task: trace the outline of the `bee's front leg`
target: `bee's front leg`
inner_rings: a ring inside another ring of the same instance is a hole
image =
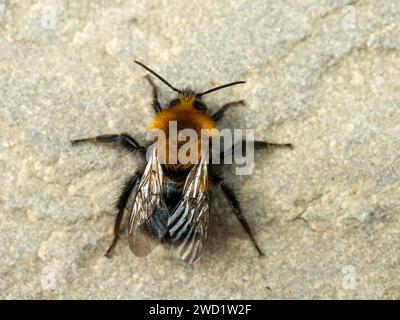
[[[151,86],[152,86],[153,92],[152,91],[153,97],[153,108],[156,113],[161,112],[162,110],[160,102],[158,100],[158,88],[153,81],[150,75],[145,76],[145,77]]]
[[[245,105],[245,101],[243,100],[239,100],[241,101],[236,101],[228,103],[227,103],[224,105],[211,116],[211,119],[214,121],[219,121],[224,115],[226,110],[230,108],[231,107],[239,105]]]

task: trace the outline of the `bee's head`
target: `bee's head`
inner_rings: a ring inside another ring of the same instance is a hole
[[[178,94],[178,98],[183,101],[186,100],[192,101],[196,99],[196,93],[192,90],[188,88],[187,89],[181,90],[180,90]]]
[[[200,111],[206,111],[207,109],[206,105],[202,102],[202,98],[201,95],[197,95],[192,89],[188,89],[181,90],[181,91],[178,95],[178,100],[185,105],[189,105]]]
[[[231,86],[239,84],[245,83],[245,81],[238,81],[219,86],[205,91],[200,93],[195,93],[193,90],[189,89],[180,90],[171,85],[170,83],[155,72],[148,67],[141,63],[142,62],[134,61],[139,65],[151,73],[173,90],[178,93],[178,99],[174,99],[173,101],[177,100],[194,103],[193,105],[195,109],[202,110],[206,110],[206,106],[202,101],[202,96],[221,89]]]

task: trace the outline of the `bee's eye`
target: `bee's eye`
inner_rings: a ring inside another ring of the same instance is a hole
[[[197,99],[194,103],[194,108],[198,110],[203,111],[207,110],[207,109],[206,105],[202,102],[198,100]]]
[[[170,101],[169,108],[171,108],[177,105],[178,103],[179,105],[180,100],[178,99],[174,99]]]

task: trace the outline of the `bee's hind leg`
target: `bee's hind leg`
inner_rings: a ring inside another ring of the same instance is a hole
[[[248,235],[259,255],[262,256],[264,255],[257,243],[249,226],[244,216],[243,216],[240,204],[235,194],[224,182],[220,177],[212,177],[212,181],[213,181],[217,183],[221,186],[221,188],[229,202],[236,216],[244,229]]]
[[[153,108],[156,113],[157,113],[163,110],[162,109],[159,101],[158,100],[158,88],[153,81],[150,75],[145,76],[145,77],[151,86],[153,91],[152,90],[153,98]]]
[[[117,243],[119,236],[120,228],[125,208],[127,204],[128,200],[140,177],[139,173],[136,173],[128,179],[127,179],[123,187],[122,192],[119,197],[115,205],[118,211],[115,222],[114,227],[114,236],[111,244],[105,254],[105,256],[109,258],[111,257],[111,253],[113,249]]]

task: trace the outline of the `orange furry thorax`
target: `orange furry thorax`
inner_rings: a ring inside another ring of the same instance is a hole
[[[201,147],[201,130],[203,129],[210,130],[215,129],[215,125],[212,119],[204,113],[194,108],[195,96],[191,95],[181,94],[176,104],[156,114],[149,126],[149,130],[159,129],[163,131],[166,137],[166,146],[158,145],[157,148],[158,148],[157,152],[164,151],[166,152],[166,161],[165,165],[167,169],[176,170],[185,170],[193,164],[183,164],[178,161],[176,164],[169,163],[170,139],[172,139],[169,132],[170,128],[170,121],[176,121],[177,131],[178,136],[181,130],[188,129],[192,129],[196,131],[198,140],[197,143],[197,157],[199,160]],[[177,141],[177,146],[178,150],[187,141]]]

